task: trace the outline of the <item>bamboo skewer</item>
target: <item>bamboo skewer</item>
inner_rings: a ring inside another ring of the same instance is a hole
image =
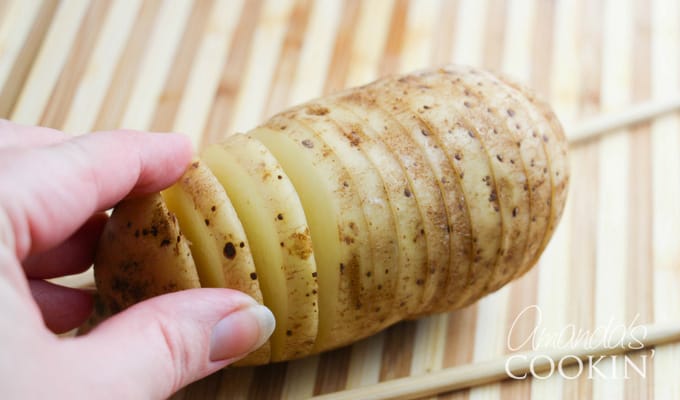
[[[373,385],[314,397],[319,400],[364,399],[413,399],[500,381],[510,378],[509,372],[516,377],[534,374],[544,377],[550,373],[556,374],[558,366],[563,367],[579,364],[581,374],[585,370],[587,363],[593,360],[597,361],[601,357],[620,355],[663,344],[680,341],[680,324],[669,325],[654,324],[637,327],[646,329],[646,334],[627,332],[618,346],[608,346],[605,342],[591,348],[584,346],[571,348],[532,352],[514,353],[489,361],[449,368],[427,374],[407,377],[388,381]],[[572,377],[577,373],[571,372],[567,376]]]
[[[570,144],[580,144],[594,139],[606,133],[655,118],[664,114],[679,110],[680,108],[680,96],[662,100],[651,100],[631,107],[621,111],[596,117],[580,124],[569,130],[568,136]]]

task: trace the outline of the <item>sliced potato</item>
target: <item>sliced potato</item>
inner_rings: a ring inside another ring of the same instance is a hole
[[[372,251],[372,269],[367,271],[360,268],[360,273],[367,278],[361,294],[361,303],[367,305],[366,318],[368,326],[363,329],[372,329],[376,326],[385,326],[395,322],[395,314],[392,308],[398,275],[398,241],[396,235],[395,220],[383,180],[375,163],[366,155],[366,150],[374,149],[376,145],[375,141],[365,135],[355,116],[332,103],[321,101],[314,102],[294,109],[281,115],[304,123],[315,132],[317,138],[329,146],[344,168],[349,171],[357,171],[352,176],[367,224],[369,242],[364,244]],[[380,162],[387,155],[378,155]],[[382,151],[386,152],[383,146]]]
[[[510,96],[518,101],[521,111],[527,114],[533,127],[532,133],[542,140],[542,146],[545,153],[546,162],[543,168],[539,170],[543,179],[538,183],[547,185],[550,189],[550,199],[540,195],[541,212],[536,214],[536,219],[547,218],[547,227],[540,243],[530,243],[530,250],[533,257],[531,261],[522,265],[514,276],[515,279],[528,271],[538,260],[553,234],[561,217],[568,192],[569,174],[567,151],[567,141],[559,121],[546,103],[538,99],[527,89],[506,77],[501,76],[495,79],[500,81],[502,85],[509,89]]]
[[[254,138],[239,135],[222,144],[210,146],[203,151],[203,158],[231,199],[251,244],[256,270],[265,304],[271,309],[277,319],[277,326],[271,338],[271,361],[295,358],[309,353],[314,344],[317,334],[318,316],[316,268],[309,229],[298,195],[288,177],[266,147]],[[224,247],[225,257],[232,257],[240,250],[240,246]]]
[[[523,130],[530,129],[533,124],[524,114],[519,103],[510,96],[510,90],[491,76],[463,68],[442,70],[438,74],[451,83],[448,89],[460,95],[461,99],[458,105],[461,115],[484,128],[480,139],[486,144],[494,171],[503,225],[503,240],[495,271],[488,284],[488,291],[495,291],[509,281],[516,272],[515,264],[526,262],[530,254],[527,250],[529,244],[534,241],[540,241],[545,228],[542,224],[532,223],[532,216],[539,205],[536,200],[550,194],[547,185],[540,187],[535,186],[544,178],[534,173],[542,170],[545,163],[545,157],[541,149],[540,139],[533,135],[524,135]]]
[[[442,182],[433,169],[436,165],[431,158],[432,152],[425,151],[426,145],[422,142],[430,139],[423,133],[426,128],[419,120],[415,119],[405,103],[397,96],[382,96],[367,90],[370,100],[363,103],[365,111],[382,115],[383,120],[390,119],[389,123],[383,122],[383,129],[376,131],[382,134],[380,139],[393,146],[395,154],[399,156],[406,170],[410,175],[413,189],[410,195],[415,197],[421,210],[422,222],[420,234],[426,245],[426,261],[414,276],[410,277],[408,291],[423,294],[420,298],[411,298],[408,315],[414,317],[421,313],[443,293],[446,283],[450,254],[450,239],[447,209],[441,186]],[[353,98],[349,96],[343,100],[352,105]],[[379,89],[385,91],[386,87]]]
[[[360,129],[356,125],[354,130],[362,134],[362,145],[371,160],[380,167],[379,171],[386,189],[395,222],[395,233],[398,250],[398,261],[397,274],[390,273],[395,281],[394,285],[393,316],[403,318],[409,315],[408,304],[414,304],[423,298],[424,285],[418,285],[416,276],[421,276],[427,261],[426,242],[422,240],[423,220],[418,202],[405,165],[401,164],[394,148],[389,147],[384,135],[396,135],[397,139],[401,133],[401,127],[397,125],[379,109],[372,107],[371,103],[360,104],[364,100],[353,96],[351,101],[341,98],[334,102],[334,107],[344,120],[351,121],[355,120]]]
[[[319,352],[349,343],[369,334],[362,327],[366,306],[360,302],[362,286],[367,278],[359,273],[360,269],[371,270],[366,223],[356,191],[350,176],[328,146],[313,135],[308,128],[293,120],[279,117],[276,122],[270,121],[267,127],[260,127],[248,133],[263,142],[277,158],[292,181],[299,195],[309,223],[317,265],[319,289],[319,329],[314,351]]]
[[[180,290],[200,287],[198,275],[187,241],[181,232],[175,217],[166,207],[160,194],[155,194],[125,200],[117,205],[105,227],[98,246],[95,259],[95,280],[99,292],[106,301],[106,306],[113,314],[143,300],[166,293]]]
[[[492,256],[490,246],[488,252],[491,269],[491,274],[480,281],[481,287],[478,292],[470,292],[471,297],[465,301],[475,301],[490,289],[500,287],[498,282],[507,282],[515,270],[512,265],[521,259],[526,240],[526,234],[521,219],[515,218],[520,208],[524,210],[528,209],[528,198],[523,187],[526,180],[526,172],[519,161],[520,157],[513,132],[503,119],[494,116],[495,111],[489,103],[494,100],[485,98],[483,93],[479,93],[477,85],[468,87],[464,82],[466,78],[471,78],[467,72],[448,74],[435,72],[423,76],[421,81],[432,88],[418,90],[422,94],[413,96],[417,105],[423,107],[427,104],[432,105],[429,109],[423,111],[424,117],[443,128],[446,127],[445,115],[456,114],[458,122],[470,128],[481,149],[479,160],[487,165],[487,186],[491,189],[487,202],[491,205],[500,225],[492,228],[499,233],[499,247]],[[440,96],[445,93],[455,95],[457,100],[445,103],[435,102],[433,106],[433,97]]]
[[[391,94],[402,93],[406,84],[412,89],[402,96],[412,117],[427,123],[427,136],[434,136],[454,167],[455,175],[444,175],[437,178],[450,180],[459,179],[460,187],[444,192],[452,195],[446,199],[450,209],[456,202],[456,198],[463,196],[469,217],[469,226],[462,216],[465,209],[448,213],[459,220],[451,222],[451,227],[463,227],[459,232],[454,230],[454,235],[463,240],[469,237],[472,243],[472,264],[465,265],[471,258],[455,257],[456,262],[450,267],[454,286],[467,268],[468,274],[467,282],[457,286],[459,290],[449,291],[451,306],[465,302],[470,297],[480,293],[487,283],[493,272],[502,237],[502,223],[490,159],[474,124],[463,118],[454,110],[438,107],[437,97],[423,93],[428,85],[418,74],[401,81],[392,81],[387,83],[384,90]],[[470,226],[471,232],[466,231]]]
[[[185,174],[179,182],[161,193],[167,207],[176,217],[183,233],[187,237],[202,287],[209,287],[216,288],[225,287],[224,277],[222,270],[222,262],[218,257],[221,253],[214,250],[214,241],[206,227],[205,218],[196,208],[188,192],[195,181],[190,175]],[[199,166],[198,162],[193,165]]]
[[[263,300],[249,244],[241,222],[223,188],[207,166],[202,161],[194,161],[179,181],[162,193],[168,209],[176,215],[181,229],[188,239],[202,287],[230,288],[244,292],[262,304]],[[270,347],[268,341],[258,350],[239,362],[240,365],[261,364],[269,361]]]
[[[263,302],[273,310],[279,324],[271,340],[271,357],[256,352],[251,364],[291,359],[345,345],[377,332],[395,321],[460,308],[497,289],[533,266],[551,237],[564,208],[569,180],[565,136],[553,112],[523,87],[503,77],[467,67],[447,67],[379,81],[286,110],[244,136],[238,134],[207,148],[203,156],[217,179],[199,164],[165,195],[194,245],[190,247],[159,195],[123,202],[115,211],[101,241],[95,268],[97,283],[106,307],[114,312],[152,295],[199,285],[199,275],[204,285],[241,288],[257,298],[259,285]]]

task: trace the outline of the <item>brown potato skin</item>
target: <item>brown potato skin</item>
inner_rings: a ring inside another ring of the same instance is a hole
[[[354,243],[374,265],[351,265],[343,280],[354,277],[338,299],[347,334],[336,340],[315,344],[313,352],[327,351],[371,335],[398,321],[457,309],[471,304],[524,274],[536,264],[558,225],[567,197],[569,178],[567,143],[562,127],[548,104],[540,100],[528,89],[504,76],[465,66],[447,66],[400,76],[387,77],[367,85],[308,102],[280,113],[251,132],[269,129],[296,141],[295,127],[323,120],[325,129],[333,125],[348,141],[379,141],[390,171],[374,165],[384,184],[375,198],[395,199],[403,193],[405,197],[398,202],[390,201],[393,222],[383,229],[395,230],[399,234],[381,232],[379,227],[373,227],[373,238],[381,238],[383,245],[372,248],[370,243]],[[196,286],[199,280],[192,278],[190,255],[180,241],[175,253],[156,245],[150,236],[140,246],[127,222],[142,227],[164,219],[163,232],[181,237],[181,231],[156,197],[148,197],[146,205],[124,202],[118,207],[102,239],[96,265],[97,285],[107,307],[115,311],[156,294]],[[358,271],[370,270],[389,259],[393,264],[394,281],[385,280],[395,293],[374,296],[361,291],[375,289],[358,284],[372,280],[357,278]],[[373,316],[350,306],[369,298],[378,299],[382,311],[374,315],[375,321],[351,321]],[[130,260],[145,264],[160,259],[173,263],[167,275],[152,267],[129,271]],[[358,207],[372,196],[348,190],[341,195],[348,196],[346,203]],[[143,259],[146,250],[161,251],[156,255]],[[360,131],[352,132],[351,126],[365,122]],[[336,121],[334,115],[344,115],[349,121]],[[361,153],[364,147],[357,142],[351,144]],[[350,182],[352,170],[346,178],[328,177]],[[372,217],[362,210],[369,224]],[[300,120],[295,116],[312,112]],[[333,107],[343,111],[329,112]],[[150,215],[140,215],[146,209]]]
[[[166,293],[200,287],[199,280],[187,241],[182,234],[176,219],[167,209],[160,194],[155,194],[125,200],[117,205],[102,234],[95,257],[95,280],[98,291],[109,311],[115,313],[143,300]]]

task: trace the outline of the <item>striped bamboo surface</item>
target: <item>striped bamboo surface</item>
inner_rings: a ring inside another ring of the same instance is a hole
[[[669,98],[680,90],[680,3],[676,0],[456,0],[296,1],[268,0],[61,0],[1,0],[0,5],[0,116],[23,123],[45,125],[76,134],[119,127],[187,133],[198,148],[233,132],[246,130],[283,107],[346,87],[365,83],[381,75],[452,62],[483,66],[508,73],[524,81],[550,100],[567,129],[599,113],[620,110],[644,100]],[[179,400],[212,397],[297,399],[493,358],[511,352],[506,341],[513,321],[526,306],[537,305],[542,311],[541,327],[552,333],[571,328],[590,330],[612,323],[630,325],[680,318],[680,122],[677,113],[571,148],[572,184],[567,208],[558,231],[536,269],[519,280],[467,309],[401,324],[350,347],[298,361],[264,367],[225,370],[196,383],[176,395]],[[497,399],[680,398],[680,345],[666,345],[631,357],[638,362],[650,357],[645,374],[613,375],[624,366],[622,359],[599,368],[607,376],[570,373],[576,379],[566,379],[556,374],[547,379],[512,380],[439,396],[443,398]],[[516,324],[512,340],[527,336],[538,323],[535,313]]]

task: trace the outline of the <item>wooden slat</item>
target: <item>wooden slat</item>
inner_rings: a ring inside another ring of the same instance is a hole
[[[134,24],[127,38],[127,42],[114,71],[113,76],[102,103],[92,128],[98,130],[114,129],[121,126],[121,121],[138,73],[141,60],[146,49],[150,33],[156,21],[159,10],[161,4],[159,0],[148,0],[142,2],[142,6],[136,15]]]
[[[44,41],[41,46],[40,51],[30,69],[30,74],[10,118],[17,122],[28,124],[38,124],[43,111],[48,101],[69,53],[69,49],[73,46],[77,30],[88,6],[88,2],[81,0],[67,0],[60,2],[52,20]]]
[[[110,2],[105,0],[97,0],[89,3],[88,9],[83,17],[79,29],[75,35],[77,39],[70,51],[56,83],[40,119],[39,124],[59,129],[63,129],[63,124],[71,104],[80,79],[85,70],[89,58],[96,44],[102,26],[101,21],[108,12]]]
[[[334,49],[334,39],[342,33],[338,30],[340,23],[353,8],[354,3],[345,4],[332,0],[320,0],[313,3],[308,28],[303,43],[294,81],[291,85],[288,101],[289,104],[297,104],[322,95],[324,91],[324,84],[332,77],[328,70],[336,66],[331,62]],[[334,76],[340,75],[333,71]]]
[[[179,45],[179,41],[189,18],[192,2],[188,0],[164,0],[158,13],[156,22],[150,34],[148,45],[139,66],[135,82],[125,106],[125,110],[119,123],[121,127],[132,129],[149,130],[152,122],[153,112],[161,96],[163,85],[173,63],[174,57]],[[132,41],[138,38],[132,37]]]
[[[58,3],[54,1],[48,1],[40,7],[36,17],[23,22],[31,28],[24,40],[22,40],[21,29],[17,29],[12,35],[13,40],[17,40],[21,49],[14,61],[0,93],[0,117],[7,118],[11,116],[23,89],[38,53],[57,8]],[[29,6],[30,3],[21,2],[22,6]],[[6,59],[11,60],[10,55]]]
[[[288,25],[288,19],[293,7],[292,2],[285,2],[274,0],[267,0],[264,5],[260,18],[257,23],[260,28],[256,32],[251,45],[258,50],[251,52],[244,74],[240,78],[241,82],[240,89],[233,108],[234,117],[227,128],[227,132],[245,132],[258,124],[262,119],[264,112],[265,98],[273,78],[275,68],[283,45],[285,29]]]
[[[360,0],[349,0],[343,3],[342,12],[339,17],[338,28],[330,59],[330,65],[323,91],[324,94],[334,92],[343,89],[350,64],[350,50],[355,38],[355,31],[354,27],[359,14]]]
[[[39,12],[41,5],[39,0],[22,1],[17,0],[15,1],[6,1],[2,3],[2,12],[0,15],[0,88],[4,89],[7,84],[11,72],[17,65],[18,58]],[[8,93],[3,92],[0,98],[6,96],[10,97]],[[0,112],[0,116],[7,113]]]
[[[635,320],[642,324],[653,323],[653,298],[649,295],[653,290],[652,239],[652,212],[651,208],[652,190],[651,178],[652,170],[650,124],[646,123],[633,129],[630,139],[631,154],[635,154],[635,163],[630,166],[628,192],[629,206],[627,211],[630,229],[629,230],[627,258],[626,305],[626,321]],[[651,35],[648,28],[651,23],[651,10],[647,1],[635,0],[633,4],[633,19],[631,28],[632,40],[632,49],[630,53],[632,69],[631,95],[635,103],[651,97]],[[654,366],[651,362],[647,376],[633,375],[626,384],[625,393],[626,400],[653,398],[654,394],[652,385],[655,372]],[[652,358],[656,350],[634,355],[631,357],[636,364],[641,365],[643,361],[642,357]]]
[[[129,39],[135,18],[141,5],[141,1],[136,0],[114,2],[103,21],[98,40],[83,72],[78,81],[78,86],[69,109],[65,112],[64,121],[61,127],[64,131],[73,134],[84,134],[92,129],[108,88],[113,78],[115,66],[122,62],[121,58],[125,44]]]
[[[192,10],[172,61],[162,91],[159,96],[153,118],[149,128],[155,131],[166,132],[172,130],[180,103],[187,88],[189,75],[199,47],[195,44],[202,38],[205,31],[212,28],[208,20],[213,11],[214,1],[206,0],[192,3]]]
[[[291,83],[295,77],[300,60],[300,53],[306,33],[311,9],[314,4],[307,0],[300,0],[295,2],[293,10],[291,12],[278,61],[276,64],[274,75],[272,81],[269,94],[265,96],[266,100],[265,106],[262,113],[263,118],[269,117],[288,106]]]
[[[232,44],[222,69],[218,86],[215,92],[204,135],[202,145],[214,142],[232,133],[229,129],[233,117],[235,113],[235,104],[252,46],[250,44],[255,34],[259,15],[263,6],[263,0],[250,1],[247,7],[243,7],[236,30],[232,38]]]
[[[482,57],[483,47],[480,43],[484,43],[486,35],[485,29],[487,22],[485,18],[489,0],[484,0],[480,1],[476,0],[460,0],[460,6],[457,18],[454,48],[452,57],[449,62],[479,66],[482,62]]]
[[[626,253],[629,226],[626,211],[628,207],[628,186],[630,146],[628,134],[606,136],[598,145],[599,156],[599,191],[597,211],[595,297],[594,326],[621,326],[626,324],[626,294],[627,266]],[[630,103],[631,95],[630,91],[631,73],[630,55],[632,40],[632,1],[605,1],[603,12],[603,49],[601,93],[601,110],[606,111]],[[624,380],[610,378],[618,375],[617,371],[623,371],[623,358],[613,362],[604,364],[600,370],[606,377],[595,376],[593,382],[593,398],[623,398]]]
[[[392,49],[388,40],[388,35],[390,31],[390,23],[394,26],[399,23],[403,11],[407,5],[405,1],[400,2],[396,0],[375,0],[377,1],[362,2],[358,18],[354,23],[355,34],[353,44],[349,54],[351,62],[342,88],[356,86],[368,83],[377,78],[379,65],[382,60],[389,56]],[[403,24],[391,30],[396,35],[402,35]]]
[[[177,113],[173,130],[190,136],[195,148],[200,147],[214,94],[219,84],[220,72],[224,66],[227,54],[233,41],[233,37],[243,5],[243,1],[223,0],[217,0],[207,24],[209,28],[204,34],[199,44],[195,44],[198,48],[196,56],[192,63],[192,67]]]
[[[677,319],[680,314],[680,292],[676,284],[680,281],[680,249],[676,240],[680,234],[680,158],[677,153],[680,148],[680,123],[677,116],[668,116],[653,122],[651,136],[652,162],[652,247],[654,320],[661,321]],[[678,74],[680,67],[680,56],[677,49],[677,44],[680,39],[680,26],[677,21],[680,10],[676,1],[656,0],[651,4],[652,16],[652,49],[651,53],[652,67],[652,96],[657,97],[678,92],[680,85]],[[654,358],[654,372],[653,379],[654,395],[659,398],[680,399],[680,381],[676,379],[678,367],[680,363],[680,343],[659,348]]]

